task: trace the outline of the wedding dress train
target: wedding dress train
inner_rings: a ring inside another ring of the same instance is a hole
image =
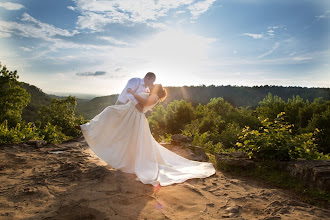
[[[148,121],[144,114],[147,111],[152,109],[155,105],[145,107],[143,113],[139,112],[131,101],[124,105],[114,105],[106,108],[89,122],[80,126],[83,134],[87,142],[96,155],[114,168],[127,173],[135,173],[137,177],[142,183],[146,184],[159,185],[164,186],[176,183],[181,183],[192,178],[203,178],[208,177],[215,173],[215,169],[211,163],[194,161],[186,159],[161,146],[153,137],[150,130]],[[145,98],[150,94],[141,92],[139,95]]]

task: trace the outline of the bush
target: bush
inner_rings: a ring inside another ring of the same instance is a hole
[[[319,131],[315,136],[316,143],[318,144],[318,151],[321,152],[326,153],[330,153],[330,106],[328,106],[327,110],[319,114],[314,114],[309,122],[308,127],[304,130],[309,131],[314,131],[312,130],[318,129]]]
[[[47,123],[47,125],[42,129],[40,129],[40,133],[44,138],[44,140],[51,143],[58,144],[62,143],[64,141],[71,139],[72,137],[67,136],[61,132],[61,128],[58,128],[55,124],[55,126],[49,123]]]
[[[36,140],[42,140],[44,136],[40,136],[38,130],[33,123],[29,123],[26,125],[19,123],[14,127],[10,128],[8,128],[8,122],[5,120],[0,126],[0,143],[20,143],[29,140],[33,139]]]
[[[43,129],[41,129],[37,127],[33,123],[29,122],[28,124],[23,123],[18,123],[15,127],[11,128],[8,128],[8,126],[7,121],[4,121],[0,126],[0,143],[21,143],[30,140],[44,140],[48,142],[58,144],[66,140],[70,139],[70,137],[65,136],[60,130],[59,128],[50,124],[46,124],[48,125]]]
[[[154,138],[157,140],[159,140],[164,133],[165,135],[166,125],[165,119],[166,113],[166,111],[162,105],[157,105],[153,110],[148,118],[149,126]]]
[[[192,103],[187,103],[186,101],[182,100],[181,101],[175,100],[168,105],[166,109],[165,122],[165,132],[168,133],[173,134],[177,134],[181,133],[185,126],[186,125],[190,123],[195,117],[194,109],[191,104]]]
[[[75,110],[77,102],[75,97],[70,96],[63,100],[52,99],[50,107],[43,106],[40,112],[39,111],[39,116],[41,124],[41,128],[46,128],[48,124],[52,124],[61,128],[61,132],[67,136],[74,137],[81,135],[81,132],[74,127],[75,125],[84,123],[82,116],[78,117],[75,116]]]
[[[292,133],[292,127],[294,126],[284,122],[284,111],[275,118],[273,122],[266,119],[261,121],[263,127],[260,127],[259,130],[252,130],[248,127],[244,128],[240,137],[236,145],[241,149],[247,152],[251,158],[263,160],[287,160],[300,158],[309,159],[316,159],[327,158],[328,156],[321,153],[317,152],[317,146],[313,137],[314,133],[307,133],[294,136]]]

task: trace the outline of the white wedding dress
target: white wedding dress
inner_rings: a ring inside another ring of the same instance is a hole
[[[161,146],[153,137],[150,130],[148,121],[144,113],[153,108],[157,103],[151,106],[145,106],[143,113],[139,112],[130,100],[126,105],[117,105],[109,106],[96,116],[88,123],[81,125],[82,132],[87,142],[96,155],[114,168],[122,171],[126,173],[135,173],[137,177],[142,183],[146,184],[159,185],[164,186],[176,183],[181,183],[192,178],[203,178],[208,177],[215,173],[215,169],[211,163],[194,161],[186,159]],[[139,93],[140,96],[146,98],[150,95],[147,93]]]

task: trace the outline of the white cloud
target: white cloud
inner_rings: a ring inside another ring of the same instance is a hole
[[[104,26],[111,23],[123,23],[127,22],[140,23],[156,22],[158,18],[170,15],[174,9],[179,11],[173,13],[175,14],[184,12],[185,7],[190,10],[193,16],[193,19],[197,19],[202,14],[206,12],[211,6],[215,0],[204,0],[196,2],[193,0],[160,0],[156,1],[152,0],[119,0],[107,1],[73,0],[76,4],[75,10],[79,10],[81,14],[78,18],[77,27],[81,29],[90,29],[96,31],[102,31]]]
[[[267,56],[273,53],[280,45],[280,43],[278,42],[276,42],[272,49],[263,54],[258,57],[259,60],[261,58]]]
[[[11,37],[11,34],[2,30],[0,30],[0,38]],[[0,24],[1,26],[1,22],[0,20]]]
[[[43,23],[37,20],[28,14],[26,13],[24,13],[21,20],[29,23],[33,25],[28,25],[24,24],[22,25],[28,27],[24,29],[24,32],[28,35],[32,35],[32,36],[36,35],[53,36],[58,35],[63,36],[67,36],[67,37],[75,35],[75,34],[79,32],[75,31],[73,31],[71,32],[67,30],[55,27],[55,26],[45,23]],[[32,31],[28,30],[32,27]]]
[[[330,10],[326,11],[324,14],[317,16],[316,15],[317,20],[330,18]]]
[[[30,37],[53,42],[60,41],[60,39],[56,39],[56,36],[61,36],[70,37],[75,35],[78,31],[71,31],[59,28],[49,24],[40,22],[26,13],[24,13],[21,19],[22,23],[13,22],[9,22],[0,20],[1,31],[0,29],[0,36],[10,36],[13,34],[24,37]]]
[[[17,3],[3,2],[4,3],[0,3],[0,7],[2,7],[8,10],[19,10],[25,7],[22,5]]]
[[[176,14],[180,14],[185,13],[185,11],[177,11]]]
[[[25,47],[21,47],[19,48],[26,52],[30,52],[33,51],[29,48]]]
[[[205,1],[200,1],[188,7],[188,8],[193,16],[194,19],[196,19],[202,14],[206,12],[212,5],[215,1],[216,0],[203,0]]]
[[[248,33],[244,33],[241,35],[249,36],[255,39],[258,39],[263,38],[263,34],[256,34]]]
[[[275,35],[274,32],[276,31],[272,30],[268,30],[267,33],[269,36],[274,36]]]
[[[100,36],[99,39],[102,39],[107,41],[111,43],[117,45],[126,46],[130,45],[126,42],[115,39],[111,37],[104,36]]]
[[[296,61],[304,61],[314,59],[310,57],[293,57],[293,60]]]
[[[74,11],[75,11],[75,8],[72,6],[67,6],[68,9]]]

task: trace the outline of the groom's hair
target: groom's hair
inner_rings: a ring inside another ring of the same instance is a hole
[[[148,79],[152,78],[156,79],[156,75],[152,72],[148,72],[145,76],[145,78],[149,78]]]

